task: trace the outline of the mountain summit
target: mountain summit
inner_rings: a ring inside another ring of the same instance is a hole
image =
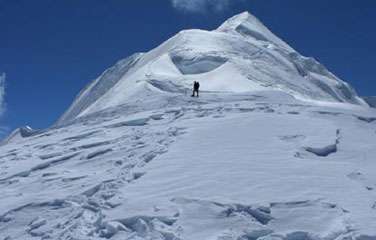
[[[204,91],[213,92],[250,92],[270,90],[283,92],[296,98],[308,101],[318,101],[345,102],[355,104],[365,104],[348,84],[339,79],[313,58],[307,58],[302,56],[287,44],[276,36],[255,17],[248,12],[244,12],[228,20],[217,29],[213,31],[195,30],[186,30],[179,33],[156,48],[147,53],[139,53],[119,62],[113,67],[107,70],[97,79],[81,92],[72,105],[59,120],[58,124],[63,124],[78,118],[86,116],[125,104],[129,105],[152,98],[164,98],[174,95],[181,95],[190,90],[193,81],[200,81]]]
[[[217,30],[222,32],[231,33],[238,33],[244,36],[249,36],[261,41],[270,42],[284,48],[289,51],[294,52],[294,50],[287,44],[275,35],[259,20],[248,12],[244,12],[229,19],[222,24]]]

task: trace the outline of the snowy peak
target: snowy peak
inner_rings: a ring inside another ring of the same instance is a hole
[[[222,31],[234,30],[239,26],[245,24],[249,24],[253,25],[254,28],[259,28],[259,29],[263,28],[267,28],[262,24],[262,22],[248,12],[244,12],[242,13],[241,13],[232,17],[223,23],[217,30]]]
[[[270,42],[282,47],[291,52],[295,52],[292,48],[282,40],[275,35],[257,18],[248,12],[244,12],[231,18],[221,25],[216,31],[231,33],[236,33],[246,37],[250,37],[260,41]]]
[[[67,124],[78,119],[91,118],[122,107],[134,109],[156,109],[171,103],[169,99],[173,98],[177,101],[190,101],[185,98],[191,90],[192,83],[198,80],[201,84],[201,89],[207,93],[203,97],[216,92],[227,93],[247,93],[259,91],[278,91],[304,101],[312,101],[337,102],[365,105],[364,101],[360,99],[354,90],[345,82],[338,78],[313,58],[304,57],[275,35],[255,17],[248,12],[244,12],[229,19],[214,31],[198,30],[188,30],[182,31],[151,51],[141,54],[136,54],[121,61],[106,71],[83,90],[58,122],[57,126]]]

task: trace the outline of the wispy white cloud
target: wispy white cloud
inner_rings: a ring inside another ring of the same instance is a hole
[[[1,142],[10,132],[10,131],[9,127],[4,126],[0,126],[0,144]]]
[[[6,108],[5,99],[5,88],[6,74],[4,73],[0,73],[0,121],[1,119],[1,118],[5,112]],[[8,127],[1,125],[0,126],[0,139],[1,139],[8,133],[9,129]]]
[[[0,117],[4,114],[5,110],[5,85],[6,75],[5,73],[1,73],[0,76]]]
[[[215,12],[221,12],[229,8],[235,3],[243,2],[245,0],[171,0],[171,2],[174,8],[181,11],[189,13],[196,13]]]

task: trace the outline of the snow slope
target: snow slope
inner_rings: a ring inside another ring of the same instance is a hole
[[[118,106],[127,103],[141,101],[146,97],[160,97],[160,92],[164,91],[163,98],[170,93],[182,93],[189,90],[194,79],[202,82],[203,90],[214,91],[247,92],[258,90],[274,90],[286,92],[299,99],[341,102],[347,102],[357,104],[365,104],[348,84],[339,79],[314,59],[303,57],[271,32],[262,23],[246,11],[230,19],[214,31],[194,30],[186,30],[179,33],[155,49],[145,54],[137,54],[120,62],[106,72],[80,93],[76,100],[59,121],[57,125],[66,123],[80,117],[86,116],[105,109]]]
[[[211,32],[199,30],[184,31],[148,53],[135,55],[118,63],[82,91],[73,104],[56,125],[48,129],[35,131],[30,128],[18,129],[0,145],[0,240],[11,240],[238,240],[376,240],[376,110],[365,105],[350,87],[313,60],[302,57],[270,32],[254,16],[244,13],[229,20],[217,30]],[[190,98],[190,88],[193,80],[199,80],[204,90],[199,98]],[[313,78],[325,85],[317,85]]]
[[[124,108],[118,108],[67,126],[49,129],[27,138],[18,139],[0,147],[0,184],[2,191],[0,198],[0,235],[5,239],[23,240],[44,239],[73,239],[96,240],[102,239],[129,240],[149,239],[162,240],[179,239],[183,240],[208,239],[225,240],[260,239],[315,239],[319,240],[336,239],[376,239],[376,186],[375,169],[376,111],[370,108],[348,104],[326,106],[299,101],[284,93],[262,91],[251,93],[204,93],[200,99],[193,99],[188,96],[174,96],[165,106],[152,110]]]

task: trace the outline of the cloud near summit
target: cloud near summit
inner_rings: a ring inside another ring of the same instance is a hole
[[[0,73],[0,115],[1,117],[5,110],[5,81],[6,77],[5,73]]]
[[[174,8],[181,11],[189,13],[196,13],[215,12],[221,12],[231,7],[232,4],[237,3],[244,1],[245,0],[171,0],[171,2]]]
[[[5,98],[5,86],[6,74],[4,73],[0,73],[0,120],[1,120],[4,113],[6,109]],[[9,130],[8,127],[1,125],[0,126],[0,141],[2,137],[3,138],[8,131]]]

